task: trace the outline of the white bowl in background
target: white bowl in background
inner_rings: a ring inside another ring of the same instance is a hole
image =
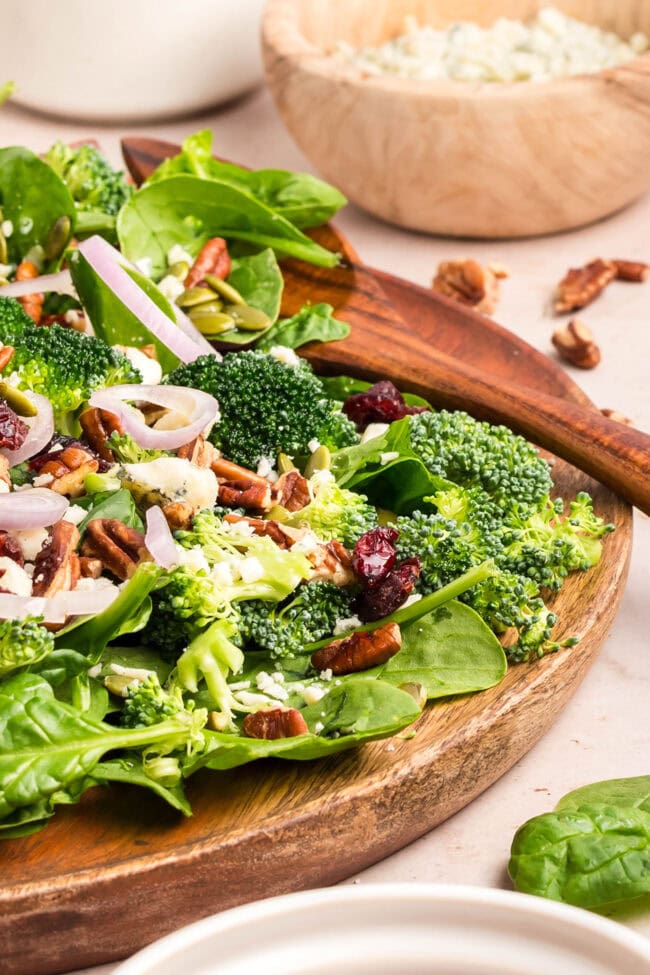
[[[262,81],[262,70],[259,46],[259,26],[264,0],[110,0],[104,3],[97,0],[34,0],[2,4],[2,80],[13,79],[18,87],[15,102],[46,113],[92,121],[130,121],[168,117],[196,112],[244,93]]]
[[[248,975],[254,971],[268,975],[476,975],[648,975],[650,968],[650,942],[627,928],[594,914],[551,901],[512,892],[455,885],[385,884],[335,887],[264,900],[217,915],[184,928],[139,952],[116,970],[116,975]]]

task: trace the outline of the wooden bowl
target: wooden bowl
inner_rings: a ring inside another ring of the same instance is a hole
[[[361,71],[325,56],[342,39],[355,46],[380,43],[401,31],[406,14],[439,28],[461,19],[488,25],[499,15],[527,21],[544,3],[540,0],[352,0],[334,5],[326,0],[269,0],[263,24],[263,44],[267,78],[283,119],[302,150],[326,178],[343,190],[355,204],[389,221],[412,229],[450,235],[495,238],[549,233],[572,228],[599,219],[627,205],[650,187],[650,54],[605,71],[546,82],[474,83],[455,81],[417,81],[386,76],[364,77]],[[650,4],[639,0],[553,0],[568,15],[597,24],[626,38],[639,29],[650,34]]]

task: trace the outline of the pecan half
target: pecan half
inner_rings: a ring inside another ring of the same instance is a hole
[[[321,545],[307,555],[314,568],[311,577],[311,581],[320,580],[329,581],[340,587],[348,586],[358,580],[352,566],[352,557],[345,547],[336,539]]]
[[[185,289],[198,285],[204,279],[206,274],[210,274],[225,281],[231,271],[231,261],[226,242],[223,238],[217,237],[207,241],[201,249],[184,282]]]
[[[643,262],[616,259],[612,263],[615,265],[616,279],[636,283],[644,283],[650,276],[650,265]]]
[[[80,555],[79,560],[80,574],[82,578],[91,578],[96,579],[100,577],[102,573],[102,564],[100,560],[96,558],[92,558]]]
[[[84,541],[81,548],[81,554],[89,558],[101,560],[103,567],[121,580],[128,579],[134,572],[138,564],[151,558],[144,544],[144,534],[125,525],[117,519],[94,519],[88,524]]]
[[[262,739],[274,739],[294,737],[308,732],[308,727],[302,714],[296,709],[278,707],[270,709],[261,710],[246,716],[242,724],[242,732],[247,737]]]
[[[599,411],[606,417],[617,422],[630,426],[634,425],[632,420],[620,412],[614,409],[604,408]]]
[[[24,311],[30,316],[37,326],[40,322],[43,308],[44,298],[44,293],[34,293],[19,297],[18,300],[23,307]],[[29,260],[23,259],[18,265],[16,270],[15,279],[17,282],[31,280],[39,277],[40,272],[34,263]]]
[[[568,362],[580,368],[587,369],[593,368],[600,362],[601,356],[600,351],[588,326],[578,319],[571,319],[566,327],[557,329],[552,336],[552,341],[560,356]]]
[[[22,567],[24,564],[24,559],[21,546],[17,539],[5,531],[0,531],[0,557],[6,557],[12,560]]]
[[[474,260],[468,259],[440,262],[431,286],[434,291],[458,302],[472,307],[486,315],[491,315],[496,307],[499,295],[499,282],[494,272],[488,267],[484,267]]]
[[[69,591],[75,587],[80,577],[79,559],[76,552],[80,537],[77,527],[68,521],[60,520],[50,530],[50,537],[37,555],[34,562],[33,591],[34,596],[50,597],[61,591]]]
[[[213,469],[213,464],[219,459],[219,454],[216,448],[212,444],[205,440],[204,435],[199,435],[197,438],[179,448],[176,455],[180,458],[186,459],[197,466],[202,468]]]
[[[332,674],[339,676],[369,669],[384,663],[396,654],[401,648],[401,634],[399,626],[395,623],[388,623],[371,632],[358,632],[334,642],[314,653],[311,658],[312,665],[319,671],[331,670]]]
[[[88,474],[96,472],[99,468],[99,461],[90,453],[77,446],[69,446],[62,450],[57,457],[47,461],[40,467],[39,476],[50,474],[55,479],[47,486],[57,493],[74,498],[84,493],[85,487],[85,479]]]
[[[566,313],[580,309],[592,302],[617,275],[615,262],[596,259],[582,267],[570,269],[557,287],[554,309],[557,314]]]
[[[263,519],[232,514],[227,514],[224,520],[231,523],[243,522],[251,527],[255,535],[270,537],[279,548],[286,549],[290,549],[295,540],[291,530],[287,530],[279,523],[271,519],[267,520]]]
[[[189,528],[193,517],[194,509],[192,505],[187,502],[171,502],[162,507],[162,511],[167,521],[169,527],[172,531],[176,531]]]
[[[268,511],[272,507],[271,485],[262,479],[262,483],[245,481],[223,482],[219,484],[218,497],[219,503],[227,507],[240,507],[246,510],[263,511]]]
[[[296,470],[291,470],[282,474],[273,487],[272,493],[274,502],[291,512],[300,510],[308,505],[311,500],[307,480]]]
[[[108,444],[109,438],[113,432],[124,434],[124,428],[119,418],[114,414],[107,411],[91,407],[79,416],[79,421],[89,444],[92,448],[101,458],[109,463],[114,463],[114,455]]]

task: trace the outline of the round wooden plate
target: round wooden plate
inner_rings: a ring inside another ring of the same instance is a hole
[[[4,975],[29,975],[66,971],[123,957],[166,933],[202,916],[255,899],[339,881],[408,844],[463,807],[510,768],[544,733],[583,678],[609,628],[621,598],[631,547],[631,510],[614,495],[564,462],[557,461],[554,474],[558,492],[568,497],[583,489],[593,493],[597,512],[616,524],[618,530],[606,539],[601,563],[588,573],[572,576],[554,602],[560,616],[558,635],[580,634],[580,645],[532,664],[512,667],[501,685],[485,692],[428,706],[416,725],[417,737],[374,743],[329,759],[300,763],[265,761],[228,772],[201,772],[187,784],[195,816],[184,820],[151,796],[127,787],[91,790],[76,807],[61,807],[44,832],[0,845],[3,884],[0,893],[0,940]],[[379,274],[383,288],[330,227],[321,230],[319,239],[342,250],[348,260],[334,272],[287,261],[285,313],[306,301],[329,301],[354,327],[348,341],[310,348],[309,357],[320,370],[392,377],[393,371],[381,363],[402,359],[401,379],[412,365],[421,375],[427,358],[439,350],[488,370],[495,378],[512,379],[583,404],[587,398],[553,362],[492,322],[398,279]]]

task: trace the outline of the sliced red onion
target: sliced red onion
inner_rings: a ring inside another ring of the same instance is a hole
[[[86,616],[95,615],[105,610],[119,594],[118,586],[106,586],[93,591],[71,591],[59,593],[52,597],[26,597],[0,592],[0,619],[23,619],[28,616],[42,617],[45,623],[63,623],[69,616]]]
[[[201,355],[216,353],[194,326],[179,310],[176,314],[178,324],[174,324],[165,314],[145,293],[129,275],[125,269],[127,263],[124,257],[101,237],[95,235],[80,244],[78,250],[106,285],[142,324],[179,359],[184,363],[192,362]]]
[[[166,519],[160,507],[152,506],[146,511],[146,523],[145,546],[156,563],[166,569],[170,569],[179,563],[174,540]]]
[[[36,529],[49,527],[59,521],[62,517],[69,505],[68,499],[47,488],[26,488],[26,489],[0,495],[0,530],[10,531]]]
[[[2,452],[7,459],[11,468],[37,454],[51,441],[54,431],[54,423],[52,406],[49,400],[39,394],[22,390],[24,396],[28,398],[37,409],[37,415],[33,417],[23,417],[24,422],[30,427],[29,433],[21,447],[13,451],[3,450]]]
[[[16,298],[37,293],[55,292],[62,294],[76,295],[69,270],[63,270],[56,273],[41,276],[23,281],[16,281],[0,287],[0,296]]]
[[[216,399],[205,392],[187,387],[132,384],[126,384],[95,391],[89,401],[90,405],[107,411],[119,417],[125,430],[142,447],[149,449],[173,450],[191,441],[213,424],[219,417],[219,408]],[[147,426],[140,412],[126,401],[134,401],[151,403],[179,413],[187,419],[187,423],[175,430],[159,430]]]

